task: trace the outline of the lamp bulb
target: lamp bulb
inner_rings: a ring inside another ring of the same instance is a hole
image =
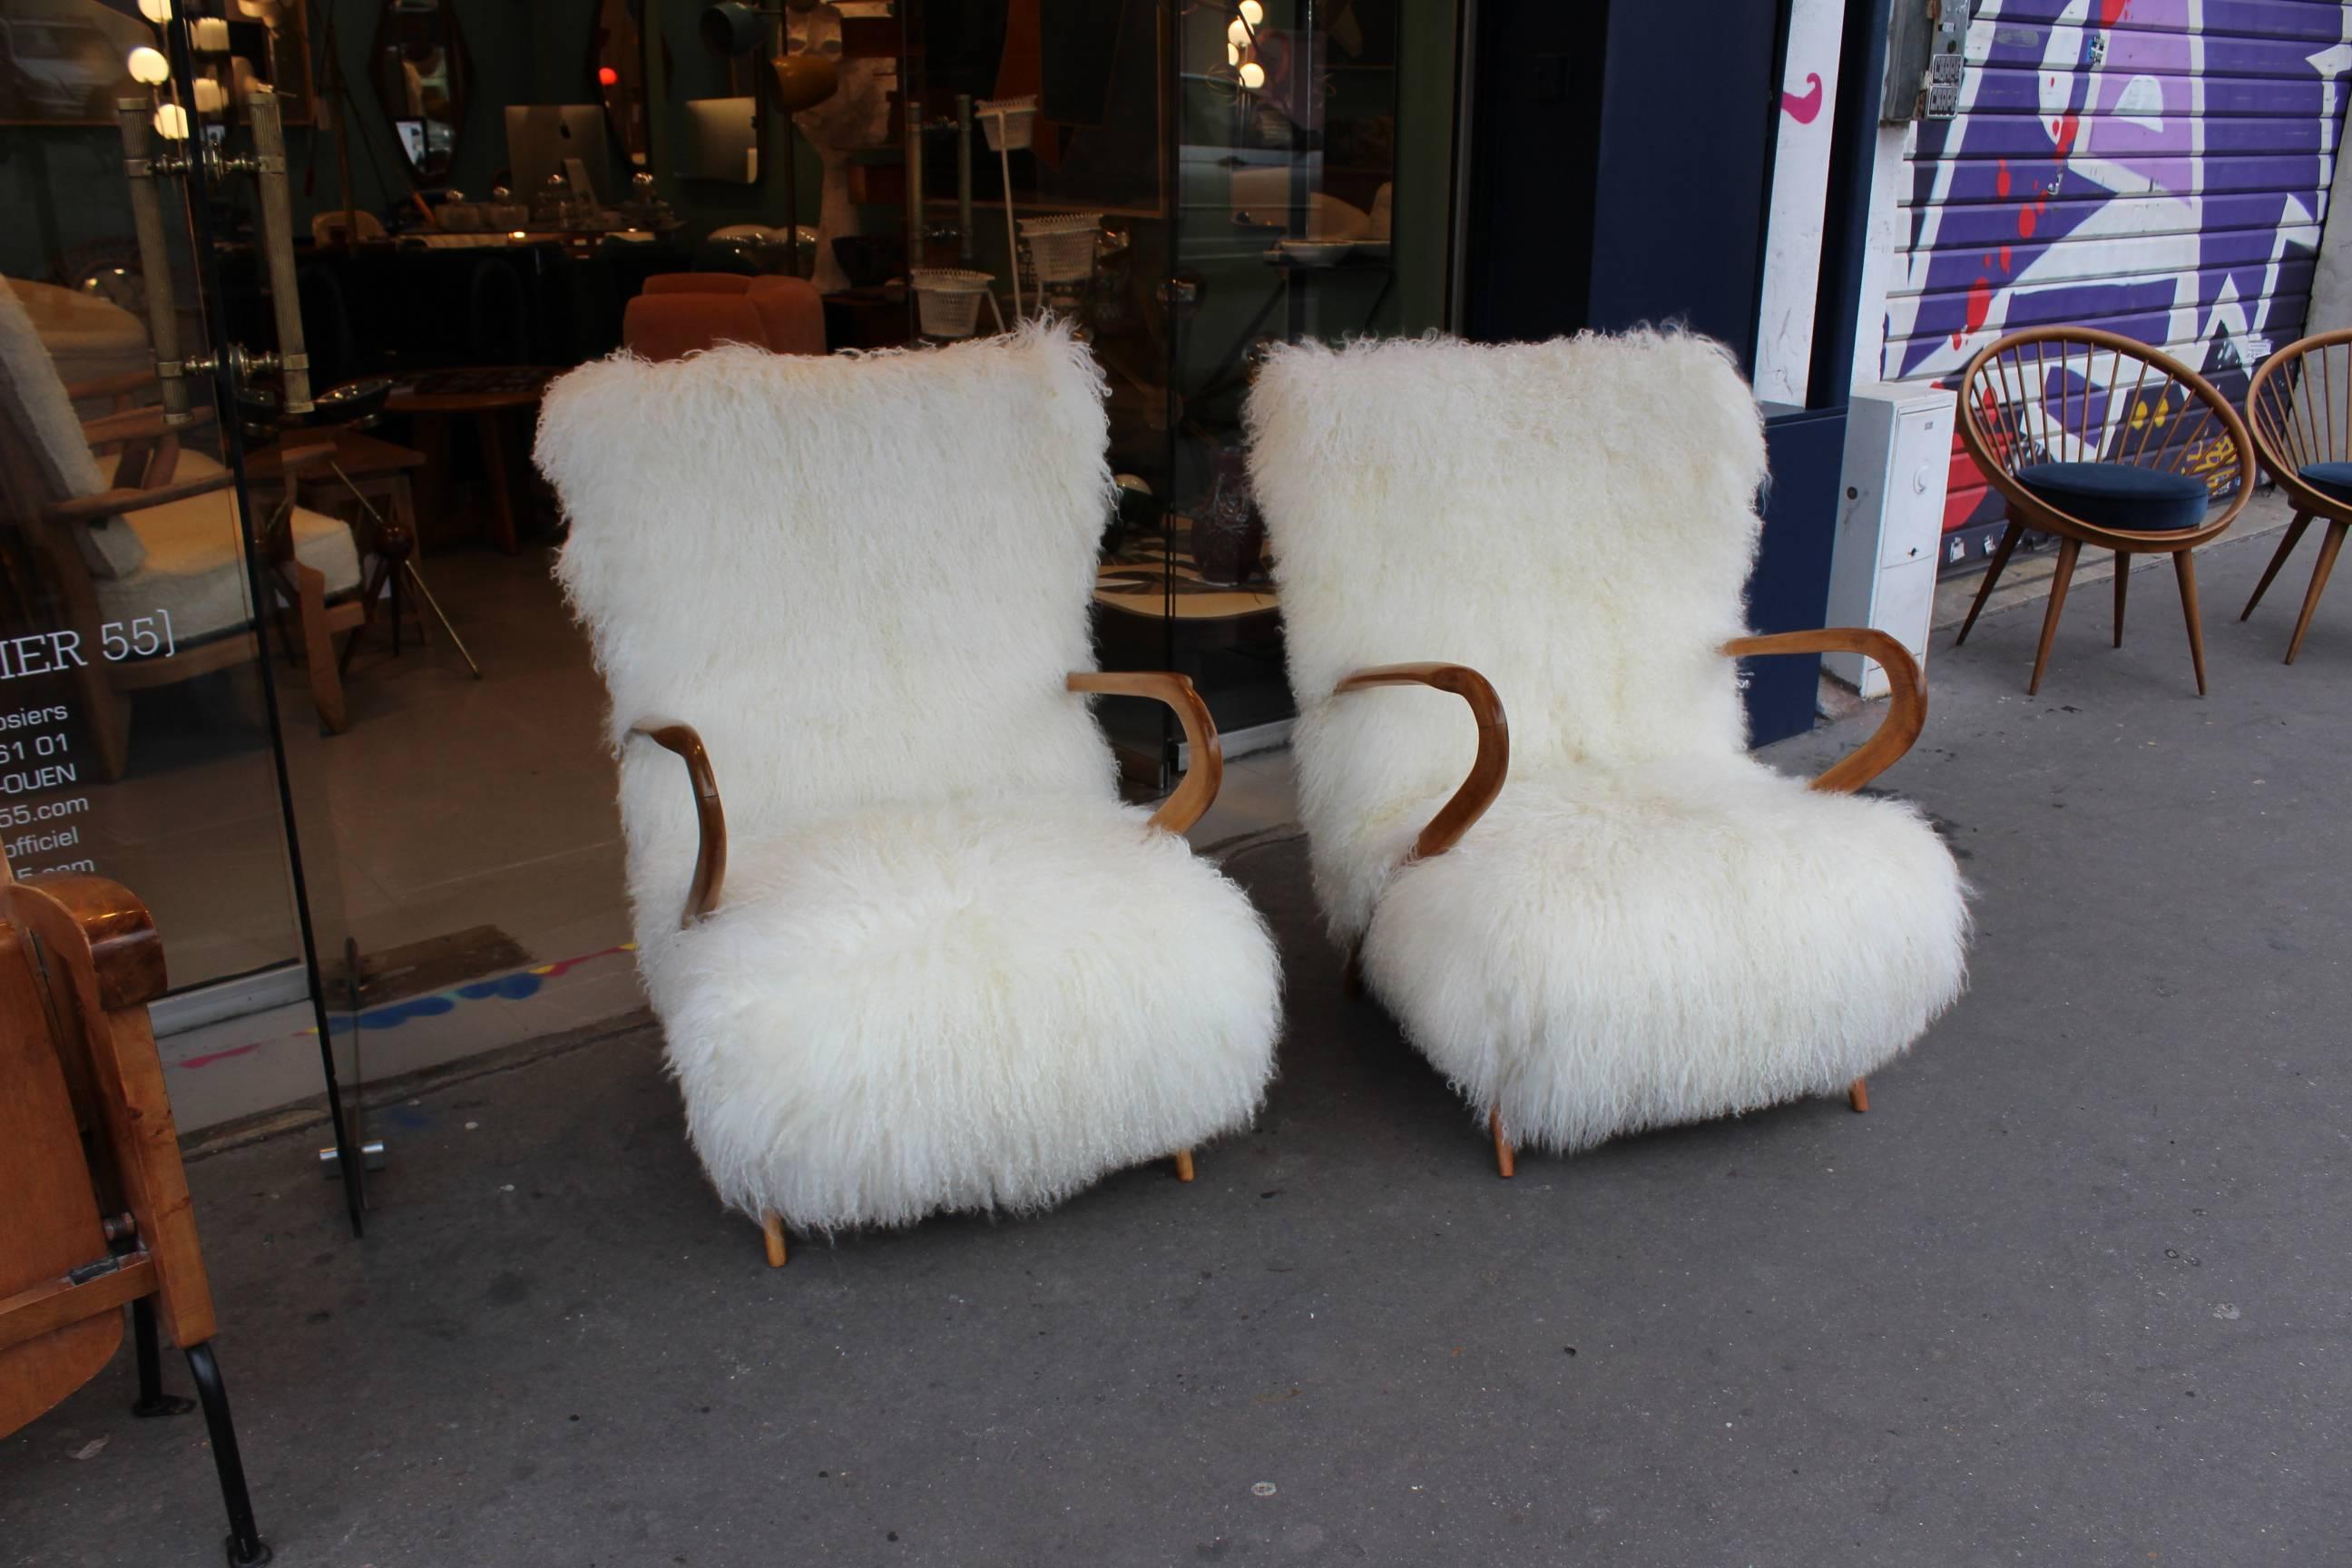
[[[1226,31],[1226,37],[1229,44],[1237,47],[1248,46],[1252,40],[1250,26],[1246,21],[1237,16],[1229,26]]]
[[[1242,52],[1239,47],[1228,42],[1226,48],[1227,62],[1229,66],[1237,66],[1241,61]]]
[[[141,46],[130,50],[127,62],[129,72],[132,79],[142,85],[154,86],[163,84],[170,79],[169,62],[162,52],[151,47]]]
[[[184,109],[176,103],[165,103],[158,106],[153,114],[152,122],[154,130],[163,138],[169,141],[185,140],[189,132],[188,117]]]
[[[1244,89],[1255,90],[1264,87],[1266,78],[1265,67],[1254,60],[1240,65],[1239,71],[1241,84]]]
[[[1239,0],[1237,10],[1239,16],[1254,29],[1263,25],[1265,18],[1265,11],[1260,0]]]
[[[152,23],[160,26],[167,23],[173,19],[173,11],[171,0],[139,0],[138,8],[141,15]]]

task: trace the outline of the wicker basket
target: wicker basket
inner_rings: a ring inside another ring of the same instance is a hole
[[[1024,95],[1001,100],[977,101],[973,107],[974,116],[982,121],[989,149],[1001,153],[1028,149],[1032,144],[1038,104],[1036,95]]]
[[[1084,281],[1092,276],[1102,214],[1068,214],[1020,220],[1020,233],[1030,252],[1034,274],[1041,284],[1059,284]]]
[[[969,338],[976,330],[981,302],[987,299],[993,307],[992,274],[971,270],[935,268],[911,268],[909,277],[917,296],[919,330],[927,336],[950,339]]]

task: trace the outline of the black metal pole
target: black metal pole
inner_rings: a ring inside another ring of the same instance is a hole
[[[254,628],[267,722],[286,838],[305,970],[311,994],[328,1105],[351,1226],[355,1238],[364,1235],[364,1198],[358,1142],[350,1137],[333,1054],[333,1037],[324,994],[274,675],[258,617],[268,602],[268,559],[252,534],[250,497],[246,485],[241,422],[237,416],[235,386],[216,369],[215,390],[225,457],[235,479],[236,514],[249,574],[247,591],[257,621]],[[191,123],[187,147],[192,158],[184,188],[187,236],[204,324],[215,364],[226,363],[231,352],[228,325],[219,306],[224,297],[210,226],[210,184],[199,150],[203,144],[201,124]],[[188,103],[194,103],[194,62],[184,17],[163,28],[174,77]]]

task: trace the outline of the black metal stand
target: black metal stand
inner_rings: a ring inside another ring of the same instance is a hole
[[[137,1364],[139,1396],[131,1410],[135,1417],[148,1418],[182,1415],[195,1408],[195,1402],[188,1398],[163,1394],[161,1384],[160,1351],[153,1297],[142,1297],[131,1304]]]
[[[188,1347],[184,1352],[203,1405],[230,1528],[226,1542],[227,1562],[235,1568],[253,1568],[270,1562],[274,1553],[257,1533],[225,1386],[209,1342]]]

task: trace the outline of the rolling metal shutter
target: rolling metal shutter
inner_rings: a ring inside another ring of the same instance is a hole
[[[2241,401],[2252,366],[2302,331],[2352,68],[2352,5],[2319,0],[1979,0],[1967,27],[1957,114],[1913,125],[1899,187],[1906,246],[1889,279],[1882,374],[1887,381],[1944,382],[2003,331],[2067,322],[2100,326],[2165,348]],[[1977,546],[2000,507],[1957,446],[1946,516],[1948,568],[1956,545]]]

